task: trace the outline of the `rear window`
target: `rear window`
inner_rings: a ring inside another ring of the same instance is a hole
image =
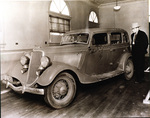
[[[122,43],[121,34],[122,33],[111,33],[110,38],[111,44],[117,44]]]

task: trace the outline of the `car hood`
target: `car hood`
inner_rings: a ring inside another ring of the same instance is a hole
[[[72,52],[85,51],[86,50],[88,46],[86,45],[84,45],[80,44],[82,45],[78,44],[75,44],[71,45],[64,45],[54,46],[44,47],[40,47],[34,48],[34,51],[36,51],[40,50],[45,52],[45,53],[49,52],[47,53],[53,53],[68,52]]]
[[[85,52],[87,51],[88,47],[87,45],[82,45],[79,44],[75,45],[67,45],[57,46],[53,46],[42,48],[38,48],[34,49],[34,52],[38,51],[42,52],[45,56],[49,57],[53,64],[54,60],[55,62],[59,62],[67,64],[78,68],[78,67],[82,65],[80,65],[81,61],[81,58],[85,57]]]

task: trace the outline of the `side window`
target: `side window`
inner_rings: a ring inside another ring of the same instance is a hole
[[[93,36],[93,40],[92,44],[95,45],[100,45],[107,44],[108,40],[107,42],[107,33],[97,33],[99,34],[94,34]]]
[[[111,44],[117,44],[122,43],[121,34],[122,33],[111,33],[110,38]]]

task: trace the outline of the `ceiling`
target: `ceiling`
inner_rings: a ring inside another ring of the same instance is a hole
[[[93,3],[99,5],[108,3],[112,3],[118,1],[118,2],[127,1],[140,1],[138,0],[89,0]]]

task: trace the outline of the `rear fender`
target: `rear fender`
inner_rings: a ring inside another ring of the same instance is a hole
[[[39,78],[37,82],[38,84],[42,86],[46,86],[50,84],[55,78],[57,75],[63,71],[68,70],[70,70],[76,73],[78,73],[78,72],[77,68],[70,66],[69,65],[57,62],[53,62],[53,64],[45,70]]]
[[[121,58],[119,64],[118,68],[124,71],[125,70],[125,66],[126,62],[129,58],[132,58],[132,55],[129,53],[124,53]]]

